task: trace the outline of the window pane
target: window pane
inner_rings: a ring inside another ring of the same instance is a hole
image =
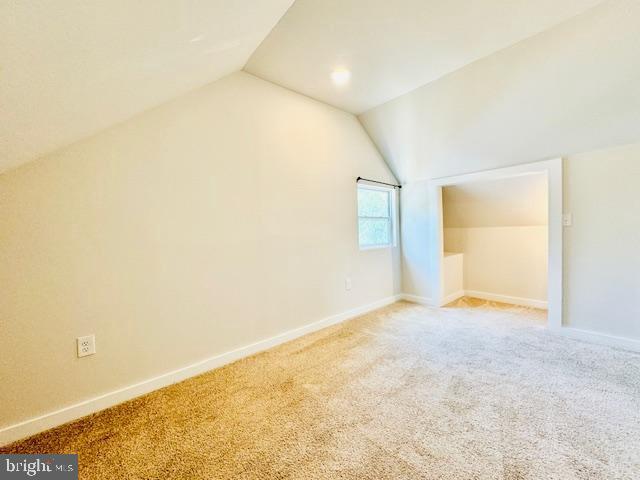
[[[387,245],[391,243],[390,232],[390,219],[375,219],[359,218],[359,242],[360,246],[365,246]]]
[[[388,191],[375,190],[363,188],[358,188],[358,216],[373,217],[389,217],[390,212],[389,205],[389,200],[390,196]]]

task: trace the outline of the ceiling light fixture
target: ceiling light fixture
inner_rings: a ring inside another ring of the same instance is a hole
[[[351,71],[344,69],[335,69],[331,74],[331,78],[334,84],[341,86],[346,84],[349,82],[351,75]]]

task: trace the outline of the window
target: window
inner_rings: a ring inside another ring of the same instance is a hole
[[[393,223],[394,203],[394,189],[383,188],[360,184],[357,189],[358,199],[358,219],[359,245],[361,249],[381,247],[388,247],[394,245],[394,227]]]

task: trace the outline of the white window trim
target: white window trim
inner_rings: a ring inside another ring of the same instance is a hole
[[[358,246],[360,251],[394,248],[397,246],[397,221],[398,217],[397,212],[397,197],[396,188],[392,187],[383,186],[376,184],[369,183],[365,181],[361,181],[357,183],[356,196],[356,214],[358,234],[357,237]],[[360,188],[372,190],[384,191],[389,193],[390,205],[390,224],[391,222],[390,242],[386,244],[365,246],[361,246],[359,240],[359,221],[360,217],[358,214],[358,199],[357,192]]]

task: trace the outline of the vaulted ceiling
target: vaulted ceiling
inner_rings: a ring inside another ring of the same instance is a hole
[[[554,27],[459,69],[452,73],[364,113],[359,119],[398,179],[403,182],[413,182],[552,158],[637,142],[640,136],[640,0],[609,0]]]
[[[258,76],[351,112],[358,114],[436,79],[478,59],[551,27],[598,4],[601,0],[360,0],[297,0],[249,60],[245,70]],[[336,89],[329,76],[333,69],[348,69],[351,73],[351,81],[343,87]]]
[[[68,0],[57,2],[35,1],[0,1],[0,172],[78,140],[225,75],[244,68],[252,74],[357,114],[431,81],[491,53],[508,46],[594,6],[602,0],[394,0],[214,0]],[[351,81],[341,88],[331,83],[330,72],[337,67],[351,70]]]
[[[242,68],[252,53],[290,6],[293,0],[104,0],[16,1],[0,1],[0,172],[120,122],[134,115]]]

